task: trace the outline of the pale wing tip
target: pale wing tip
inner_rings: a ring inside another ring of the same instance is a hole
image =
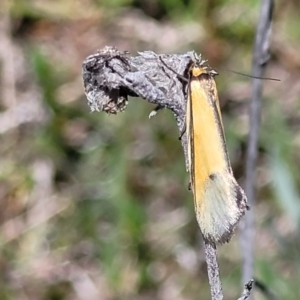
[[[231,230],[224,232],[222,236],[217,237],[215,236],[210,234],[206,234],[202,233],[203,238],[205,242],[212,245],[219,244],[221,245],[229,242],[234,234],[234,228],[231,229]]]
[[[229,242],[240,220],[245,213],[247,206],[247,199],[244,192],[232,176],[229,181],[227,176],[225,181],[224,178],[221,174],[216,174],[206,187],[204,198],[206,201],[199,206],[197,210],[197,219],[204,239],[207,243],[214,244],[223,244]]]

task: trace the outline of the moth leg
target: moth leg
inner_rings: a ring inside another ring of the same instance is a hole
[[[180,134],[179,139],[180,140],[181,140],[186,131],[187,127],[186,128],[186,123],[184,123],[184,126]]]
[[[157,113],[158,111],[164,108],[165,107],[161,105],[157,105],[150,113],[149,116],[149,120],[152,116],[153,118]]]

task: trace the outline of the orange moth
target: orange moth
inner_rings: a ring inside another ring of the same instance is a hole
[[[198,223],[205,241],[212,244],[219,243],[224,243],[229,241],[239,221],[244,214],[247,207],[247,200],[244,192],[235,179],[232,170],[227,151],[222,120],[219,103],[216,85],[213,77],[217,73],[204,67],[202,62],[193,64],[190,70],[190,76],[188,84],[188,90],[186,120],[186,129],[188,149],[188,170],[190,174],[190,183],[194,196],[195,211]]]

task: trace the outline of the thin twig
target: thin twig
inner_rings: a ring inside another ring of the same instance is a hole
[[[253,79],[252,84],[252,97],[250,105],[250,130],[248,142],[246,165],[246,181],[245,190],[248,200],[248,204],[251,208],[241,223],[241,245],[243,257],[243,271],[242,282],[245,282],[253,277],[253,267],[254,227],[254,212],[253,212],[255,201],[255,190],[256,168],[258,152],[258,141],[261,113],[261,105],[262,81],[258,79]],[[271,23],[273,7],[273,0],[263,0],[261,6],[260,15],[256,35],[252,67],[252,75],[256,77],[262,77],[267,62],[269,58],[269,48],[271,29]]]
[[[254,280],[252,279],[244,285],[244,289],[242,294],[240,298],[237,299],[239,300],[244,300],[248,299],[251,295],[251,291],[253,287]]]
[[[220,277],[219,268],[217,257],[217,251],[216,246],[214,246],[208,243],[204,243],[208,273],[209,282],[211,290],[211,293],[212,299],[220,300],[224,299],[223,298],[222,286]]]
[[[116,114],[125,109],[128,101],[128,96],[140,97],[149,102],[172,110],[176,119],[180,134],[184,131],[185,118],[186,112],[185,89],[186,82],[180,81],[180,76],[176,76],[175,74],[183,75],[195,58],[195,54],[191,52],[185,54],[175,55],[158,55],[153,52],[149,51],[139,53],[139,56],[131,57],[125,52],[121,52],[112,47],[105,47],[105,48],[90,56],[83,62],[83,76],[85,91],[91,111],[104,111],[111,114]],[[212,300],[222,300],[223,296],[218,264],[216,247],[205,243],[205,250],[208,274],[211,291]],[[187,165],[187,143],[186,134],[183,134],[181,140]],[[166,68],[162,61],[170,67]]]

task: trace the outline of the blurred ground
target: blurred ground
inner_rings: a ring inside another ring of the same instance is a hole
[[[157,300],[210,299],[203,249],[193,210],[192,195],[187,189],[188,176],[185,171],[182,151],[175,122],[170,111],[161,111],[155,118],[148,120],[151,105],[142,100],[132,99],[126,111],[116,116],[108,116],[103,113],[90,113],[84,96],[81,75],[81,65],[86,56],[107,45],[130,51],[134,55],[137,51],[152,50],[162,53],[173,53],[194,50],[201,53],[220,74],[217,79],[229,150],[236,178],[243,184],[245,153],[248,130],[248,106],[251,93],[251,80],[231,73],[226,68],[250,74],[255,30],[259,12],[259,1],[133,0],[94,1],[48,0],[13,0],[0,3],[0,200],[0,299],[102,300],[121,299]],[[299,1],[277,1],[275,12],[271,49],[271,60],[265,76],[279,78],[281,83],[265,81],[259,163],[257,170],[258,203],[255,208],[257,228],[255,270],[256,276],[274,292],[279,299],[300,299],[300,251],[299,224],[300,216],[299,183],[300,137],[298,128],[300,123],[300,34]],[[225,299],[236,299],[240,291],[240,251],[237,233],[230,244],[220,248],[220,261]],[[261,294],[256,293],[256,299],[265,299]]]

